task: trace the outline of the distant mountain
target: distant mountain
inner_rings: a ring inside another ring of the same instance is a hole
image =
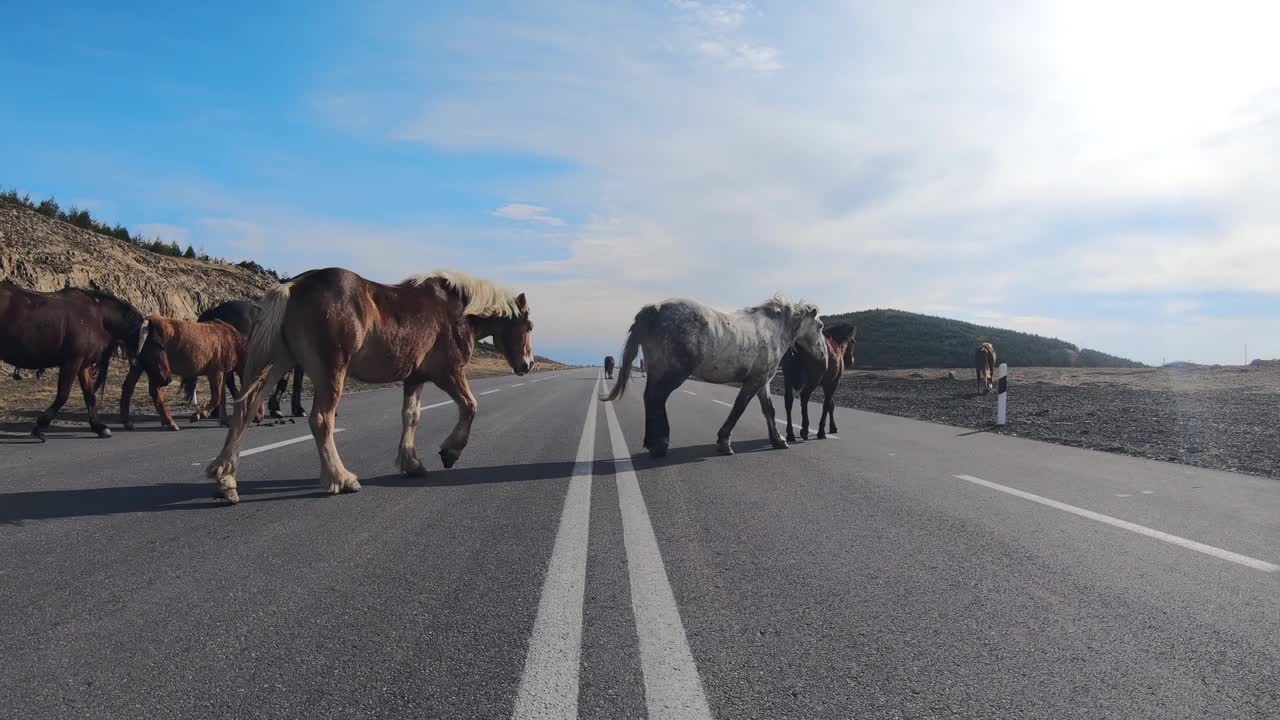
[[[1075,345],[1059,339],[943,318],[889,309],[877,309],[826,316],[822,319],[829,324],[842,321],[855,323],[857,327],[856,367],[880,369],[973,367],[975,346],[981,342],[992,342],[996,349],[999,362],[1006,362],[1012,366],[1145,368],[1141,363]]]

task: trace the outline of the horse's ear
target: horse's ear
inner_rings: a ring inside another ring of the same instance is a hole
[[[818,307],[811,307],[807,313],[807,316],[811,318],[816,318],[818,314]]]
[[[521,292],[517,297],[515,301],[518,309],[522,311],[527,311],[528,309],[527,301],[525,293]]]

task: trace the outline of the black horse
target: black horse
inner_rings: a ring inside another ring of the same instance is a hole
[[[614,357],[610,355],[605,357],[604,362],[604,367],[605,377],[608,379],[612,379],[615,366],[615,361]]]
[[[247,343],[260,312],[260,307],[250,301],[234,300],[222,303],[201,313],[198,318],[198,322],[221,321],[232,326],[245,337]],[[291,403],[291,411],[294,417],[301,417],[306,414],[302,404],[303,375],[301,367],[296,367],[292,370],[293,384]],[[280,380],[274,391],[268,399],[268,410],[272,418],[280,418],[280,400],[288,388],[289,380],[287,376]],[[234,398],[240,395],[232,373],[227,373],[226,385]],[[184,387],[184,392],[189,395],[192,388]]]
[[[56,396],[52,404],[37,419],[31,435],[43,439],[45,430],[68,399],[73,382],[78,380],[85,400],[91,429],[101,437],[110,437],[111,431],[97,418],[96,395],[106,383],[111,355],[122,347],[132,363],[136,357],[144,326],[144,316],[129,303],[101,290],[69,288],[49,293],[28,290],[6,280],[0,282],[0,360],[22,369],[59,368]]]

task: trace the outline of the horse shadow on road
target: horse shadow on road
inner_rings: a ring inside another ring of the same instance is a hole
[[[42,490],[0,493],[0,525],[20,524],[26,521],[170,511],[184,511],[222,508],[227,504],[216,497],[213,482],[194,481],[72,489]],[[406,488],[454,487],[519,482],[567,480],[572,477],[576,463],[572,461],[553,461],[429,470],[423,477],[406,477],[396,473],[360,479],[362,484],[369,487]],[[595,460],[591,465],[592,476],[601,478],[616,474],[628,464],[641,473],[650,469],[716,460],[718,456],[712,444],[672,448],[665,459],[651,460],[646,453],[635,454],[623,461],[613,458]],[[326,497],[317,477],[281,480],[241,479],[238,484],[242,504]],[[769,442],[763,439],[734,442],[738,454],[770,450]]]

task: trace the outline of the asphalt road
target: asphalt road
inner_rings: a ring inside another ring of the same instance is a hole
[[[477,380],[481,406],[469,447],[454,470],[441,470],[432,450],[453,424],[455,411],[436,390],[427,392],[418,445],[432,472],[424,479],[402,479],[392,471],[401,400],[397,390],[348,395],[339,411],[339,452],[365,485],[359,494],[330,497],[318,493],[316,454],[304,422],[252,429],[240,470],[241,505],[222,506],[201,471],[224,437],[212,423],[170,434],[151,421],[108,440],[58,430],[42,445],[0,436],[0,716],[7,718],[953,718],[1278,718],[1280,702],[1280,485],[1268,479],[1214,472],[839,409],[840,437],[772,451],[754,403],[739,424],[733,457],[718,457],[711,444],[735,390],[691,382],[671,398],[672,455],[656,464],[643,455],[640,386],[617,403],[596,403],[597,370]]]

